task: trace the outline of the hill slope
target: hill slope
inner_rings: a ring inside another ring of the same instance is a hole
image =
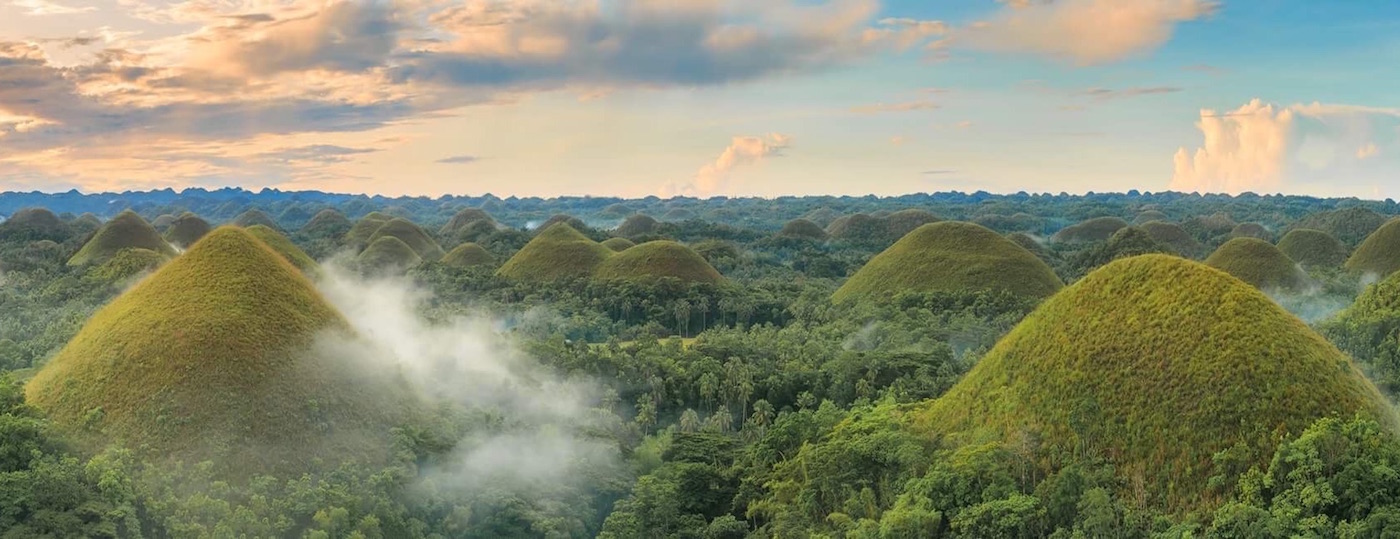
[[[810,220],[799,218],[785,223],[777,235],[784,237],[810,239],[819,241],[827,239],[827,233],[823,228]]]
[[[386,222],[376,230],[369,240],[371,244],[381,238],[386,237],[395,237],[407,244],[421,258],[426,261],[437,261],[443,256],[444,252],[437,242],[430,237],[423,229],[410,221],[400,218],[395,218]]]
[[[612,256],[598,265],[594,272],[594,277],[603,280],[618,280],[644,282],[654,281],[661,278],[674,278],[684,282],[698,282],[716,284],[722,281],[723,277],[702,257],[690,248],[672,241],[653,241],[637,245]]]
[[[164,238],[175,247],[185,249],[192,245],[211,231],[211,227],[205,220],[190,212],[185,212],[173,220],[171,224],[166,230]]]
[[[1093,273],[1048,300],[1005,337],[950,391],[920,411],[920,423],[930,430],[970,441],[991,437],[1010,441],[1037,440],[1039,465],[1050,469],[1077,455],[1103,457],[1113,464],[1125,487],[1138,480],[1148,495],[1176,509],[1199,508],[1217,501],[1206,490],[1206,481],[1215,471],[1211,455],[1240,443],[1247,454],[1247,464],[1266,464],[1272,454],[1278,430],[1297,434],[1319,417],[1364,413],[1395,429],[1395,417],[1379,393],[1341,352],[1257,290],[1204,265],[1165,255],[1148,255],[1117,261]]]
[[[523,281],[547,281],[565,278],[577,278],[590,276],[596,267],[613,254],[611,250],[585,236],[566,223],[560,222],[540,232],[497,271],[499,275]]]
[[[394,236],[383,236],[371,243],[356,258],[356,263],[362,271],[369,273],[397,272],[417,266],[423,262],[422,258],[406,243]]]
[[[1295,263],[1272,244],[1255,238],[1235,238],[1222,245],[1204,261],[1207,265],[1226,272],[1262,290],[1273,290],[1294,291],[1306,285],[1306,278],[1298,269]]]
[[[72,266],[103,262],[114,256],[123,249],[137,248],[145,249],[171,257],[176,255],[175,251],[152,226],[133,211],[127,209],[103,225],[67,263]]]
[[[1400,269],[1400,217],[1387,222],[1366,238],[1345,263],[1345,268],[1349,271],[1360,274],[1371,274],[1382,279]]]
[[[1120,218],[1114,217],[1101,217],[1092,219],[1064,228],[1052,236],[1052,241],[1069,243],[1103,241],[1108,240],[1114,233],[1130,224]]]
[[[263,211],[256,209],[249,209],[235,218],[232,222],[235,226],[243,227],[245,228],[260,225],[265,226],[274,230],[280,230],[280,228],[274,220]]]
[[[921,226],[872,259],[843,285],[832,297],[837,302],[853,299],[888,297],[903,291],[929,292],[946,291],[1004,290],[1019,295],[1036,298],[1049,296],[1062,287],[1063,283],[1045,263],[1024,248],[988,229],[971,223],[946,221]]]
[[[602,245],[615,252],[620,252],[635,246],[636,244],[627,238],[613,237],[601,242]]]
[[[318,265],[310,256],[286,237],[277,231],[262,225],[255,225],[247,228],[247,231],[302,271],[315,271]]]
[[[404,411],[401,401],[384,399],[393,392],[370,385],[331,358],[309,352],[318,334],[350,331],[347,324],[297,269],[243,229],[224,227],[210,233],[188,251],[94,314],[80,332],[27,383],[26,397],[59,425],[90,438],[119,440],[133,447],[145,446],[159,455],[190,461],[212,459],[231,474],[240,475],[265,470],[299,470],[316,456],[339,458],[381,452],[387,430]]]
[[[495,264],[495,258],[485,249],[476,243],[464,243],[454,248],[441,259],[442,264],[452,267],[462,268]]]
[[[340,212],[333,209],[324,209],[317,213],[304,225],[297,231],[302,235],[315,238],[338,238],[347,233],[354,225]]]
[[[1289,258],[1308,269],[1319,268],[1331,269],[1343,267],[1348,257],[1348,250],[1345,244],[1326,232],[1310,229],[1292,229],[1278,242],[1277,247]]]
[[[0,241],[41,241],[46,240],[58,242],[62,242],[73,234],[72,228],[51,211],[44,208],[25,208],[15,212],[7,219],[0,223]]]

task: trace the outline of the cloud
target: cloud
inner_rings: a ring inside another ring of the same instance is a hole
[[[786,135],[773,133],[765,137],[749,136],[734,137],[729,145],[714,162],[703,166],[690,180],[678,183],[672,182],[663,188],[663,195],[710,196],[722,193],[728,188],[731,173],[737,168],[756,164],[770,157],[776,156],[789,147],[792,138]]]
[[[1031,54],[1063,59],[1083,66],[1118,61],[1156,49],[1169,40],[1177,24],[1207,17],[1218,11],[1219,3],[1210,0],[1059,0],[1051,2],[1010,1],[1008,6],[991,18],[953,31],[950,37],[957,46],[994,52]]]
[[[1193,151],[1181,147],[1174,156],[1174,173],[1169,188],[1180,191],[1238,193],[1247,191],[1271,193],[1311,186],[1331,190],[1351,184],[1362,187],[1390,181],[1400,169],[1396,163],[1379,158],[1385,148],[1397,145],[1397,130],[1400,126],[1400,109],[1314,103],[1279,106],[1255,99],[1237,109],[1224,112],[1201,109],[1197,125],[1203,136],[1202,145]]]
[[[88,6],[77,8],[67,6],[46,0],[12,0],[10,4],[25,10],[24,14],[35,16],[58,15],[68,15],[95,11],[97,8],[92,6]]]
[[[869,114],[922,111],[939,109],[939,105],[929,100],[919,100],[899,103],[880,103],[869,105],[856,106],[851,108],[851,112],[862,114]]]
[[[458,155],[437,160],[436,163],[445,164],[468,164],[473,163],[479,160],[478,157],[470,155]]]
[[[288,162],[309,161],[323,163],[335,163],[347,161],[350,156],[375,152],[380,150],[373,148],[353,148],[335,145],[323,144],[318,144],[288,148],[283,148],[275,151],[262,153],[258,157],[269,160],[280,162]]]
[[[1179,87],[1159,86],[1154,87],[1134,87],[1117,90],[1108,88],[1096,87],[1087,89],[1079,93],[1078,95],[1102,101],[1162,94],[1181,92],[1183,89]]]

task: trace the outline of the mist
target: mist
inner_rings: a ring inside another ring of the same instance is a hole
[[[346,318],[357,334],[353,340],[322,343],[328,350],[373,375],[395,370],[430,409],[457,406],[459,419],[467,419],[471,426],[458,434],[452,455],[419,470],[421,482],[435,490],[472,489],[484,484],[519,491],[570,483],[596,472],[621,465],[617,444],[595,434],[606,431],[615,416],[595,407],[603,393],[592,380],[561,378],[519,351],[499,320],[482,312],[430,319],[422,313],[433,297],[402,277],[364,278],[334,261],[323,266],[317,285],[325,296]]]

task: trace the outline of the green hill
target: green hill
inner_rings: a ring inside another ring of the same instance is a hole
[[[324,209],[315,214],[307,223],[297,231],[304,236],[315,238],[341,238],[354,226],[345,215],[335,209]]]
[[[1394,397],[1400,394],[1400,273],[1395,273],[1369,287],[1357,298],[1353,304],[1335,318],[1322,324],[1319,330],[1342,350],[1349,354],[1367,369],[1372,379]]]
[[[85,279],[115,284],[149,271],[153,271],[171,259],[167,256],[147,249],[135,248],[121,249],[112,257],[105,262],[93,268],[84,275]]]
[[[1070,256],[1067,269],[1070,276],[1076,278],[1115,260],[1148,254],[1179,254],[1153,240],[1149,233],[1138,227],[1130,226],[1117,230],[1108,241],[1097,243],[1075,252]]]
[[[1049,299],[1005,337],[947,394],[916,411],[915,425],[971,444],[993,438],[1027,450],[1042,471],[1101,457],[1111,464],[1127,497],[1134,491],[1145,503],[1182,511],[1212,507],[1225,494],[1207,489],[1207,479],[1219,471],[1211,456],[1232,447],[1244,461],[1233,465],[1239,471],[1268,464],[1281,433],[1298,434],[1319,417],[1367,414],[1396,429],[1395,413],[1346,356],[1260,292],[1204,265],[1163,254],[1119,260],[1093,273]]]
[[[1292,229],[1278,242],[1277,247],[1291,259],[1307,269],[1333,269],[1342,267],[1349,255],[1347,247],[1338,239],[1325,232],[1311,229]]]
[[[248,232],[265,244],[299,269],[305,272],[315,272],[318,268],[318,264],[306,253],[285,236],[275,230],[263,225],[255,225],[247,228]]]
[[[0,223],[0,241],[22,241],[27,242],[48,240],[58,242],[62,242],[74,235],[73,229],[50,210],[43,208],[25,208],[15,212],[7,219]]]
[[[1400,217],[1387,222],[1376,230],[1361,243],[1346,262],[1345,267],[1348,271],[1358,274],[1370,274],[1382,279],[1400,269]]]
[[[674,278],[687,283],[695,282],[717,284],[724,278],[702,257],[690,248],[672,241],[651,241],[634,246],[601,262],[594,271],[594,277],[601,280],[615,280],[641,282],[650,282],[662,278]]]
[[[1134,217],[1133,224],[1136,225],[1142,225],[1150,222],[1163,221],[1168,221],[1169,217],[1163,212],[1156,210],[1147,210],[1139,213]]]
[[[1233,230],[1238,224],[1231,216],[1223,212],[1217,212],[1209,216],[1198,216],[1185,220],[1181,224],[1185,230],[1200,241],[1204,241],[1227,234]]]
[[[310,353],[318,336],[350,333],[348,325],[297,269],[243,229],[223,226],[93,315],[79,333],[36,374],[26,387],[27,401],[44,410],[50,419],[86,442],[119,441],[132,448],[192,463],[210,459],[226,474],[245,477],[268,470],[299,471],[321,456],[329,461],[382,454],[389,445],[388,430],[404,415],[406,403],[394,397],[393,383],[372,383],[362,368],[339,364],[339,355]]]
[[[782,237],[810,239],[820,241],[827,239],[827,234],[825,230],[815,223],[806,219],[799,218],[785,223],[778,235]]]
[[[1296,263],[1271,243],[1253,238],[1235,238],[1222,245],[1205,260],[1205,264],[1230,274],[1249,284],[1266,291],[1295,291],[1307,285],[1306,278],[1297,267]]]
[[[676,208],[668,210],[662,217],[662,221],[673,222],[678,222],[697,218],[696,214],[691,210],[684,208]]]
[[[363,272],[370,273],[396,273],[417,266],[423,262],[422,258],[406,243],[394,236],[383,236],[370,243],[356,258],[356,263]]]
[[[1182,227],[1174,223],[1162,221],[1149,221],[1140,226],[1153,240],[1162,245],[1169,248],[1185,257],[1196,258],[1203,254],[1204,247]]]
[[[447,266],[461,268],[480,266],[489,266],[495,264],[495,258],[485,249],[476,243],[464,243],[454,248],[441,259],[441,263]]]
[[[1127,222],[1120,218],[1114,217],[1101,217],[1092,219],[1064,228],[1052,236],[1052,241],[1062,243],[1075,243],[1105,241],[1109,239],[1114,233],[1123,228],[1129,226]]]
[[[166,229],[164,237],[169,243],[178,248],[185,249],[192,245],[211,231],[211,227],[205,220],[190,212],[185,212],[173,220],[170,226]]]
[[[582,232],[590,228],[586,223],[579,219],[566,214],[555,214],[534,229],[536,233],[541,233],[551,228],[555,225],[561,223],[565,223],[576,231]]]
[[[479,221],[483,221],[490,224],[494,227],[495,221],[488,213],[480,209],[474,208],[466,208],[455,213],[451,219],[440,229],[439,234],[445,238],[454,236],[463,231],[470,225]]]
[[[601,242],[602,245],[614,252],[620,252],[637,245],[629,239],[618,237],[613,237]]]
[[[1023,296],[1036,298],[1047,297],[1062,287],[1063,283],[1045,263],[1026,249],[986,228],[970,223],[946,221],[924,225],[912,232],[872,259],[843,285],[832,297],[837,302],[868,298],[887,298],[904,291],[916,292],[1002,290]]]
[[[176,217],[176,216],[169,214],[163,214],[158,216],[153,220],[151,221],[151,225],[159,231],[163,233],[172,225]]]
[[[369,240],[371,244],[381,238],[386,237],[394,237],[399,239],[409,246],[425,261],[435,261],[440,259],[445,253],[436,241],[431,238],[422,228],[406,219],[394,218],[385,223],[373,233]]]
[[[617,227],[614,233],[623,237],[633,237],[651,234],[655,233],[659,223],[657,220],[649,216],[641,214],[635,214],[626,218],[622,224]]]
[[[245,228],[260,225],[265,226],[274,230],[280,230],[279,226],[272,218],[262,211],[257,209],[249,209],[236,217],[232,222],[233,225]]]
[[[372,237],[379,228],[393,218],[380,212],[371,212],[355,222],[353,226],[346,233],[344,239],[345,243],[357,249],[362,249],[370,243]]]
[[[590,276],[599,264],[614,254],[611,250],[585,236],[566,223],[558,223],[538,234],[498,270],[498,274],[516,280],[538,282]]]
[[[95,215],[91,213],[84,213],[69,223],[69,225],[75,234],[81,236],[95,231],[102,226],[102,221]]]
[[[1042,244],[1033,237],[1028,234],[1021,232],[1015,232],[1004,235],[1007,239],[1020,246],[1043,260],[1048,258],[1049,253]]]
[[[883,218],[892,238],[900,238],[925,224],[938,222],[942,220],[932,213],[921,209],[905,209],[894,212]]]
[[[826,230],[829,237],[834,240],[848,242],[874,244],[882,244],[892,240],[887,223],[882,219],[861,213],[836,218],[829,224]]]
[[[160,235],[153,227],[133,211],[127,209],[103,225],[67,263],[71,266],[105,262],[122,249],[134,248],[147,249],[171,257],[175,256],[176,252]]]
[[[611,204],[599,211],[599,215],[601,216],[613,218],[624,218],[633,214],[637,213],[637,210],[624,204],[619,203]]]
[[[1243,223],[1234,227],[1230,233],[1230,238],[1253,238],[1271,242],[1273,241],[1273,235],[1267,228],[1260,224],[1256,223]]]
[[[1367,208],[1359,207],[1351,207],[1336,210],[1314,213],[1306,216],[1294,223],[1292,228],[1302,228],[1320,230],[1330,234],[1349,246],[1356,246],[1387,222],[1387,217]]]

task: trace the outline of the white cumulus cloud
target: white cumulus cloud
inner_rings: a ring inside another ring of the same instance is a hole
[[[1044,1],[1014,0],[1006,2],[1007,7],[988,20],[972,24],[953,33],[954,42],[970,48],[998,52],[1036,54],[1064,59],[1083,65],[1108,63],[1153,50],[1167,42],[1178,24],[1211,16],[1218,8],[1218,3],[1211,0],[1074,0]]]
[[[772,133],[766,136],[742,136],[734,137],[729,145],[714,162],[704,165],[690,180],[683,182],[672,182],[662,189],[664,195],[710,196],[722,193],[728,188],[732,172],[739,167],[756,164],[770,157],[778,155],[790,145],[791,137],[778,133]]]

